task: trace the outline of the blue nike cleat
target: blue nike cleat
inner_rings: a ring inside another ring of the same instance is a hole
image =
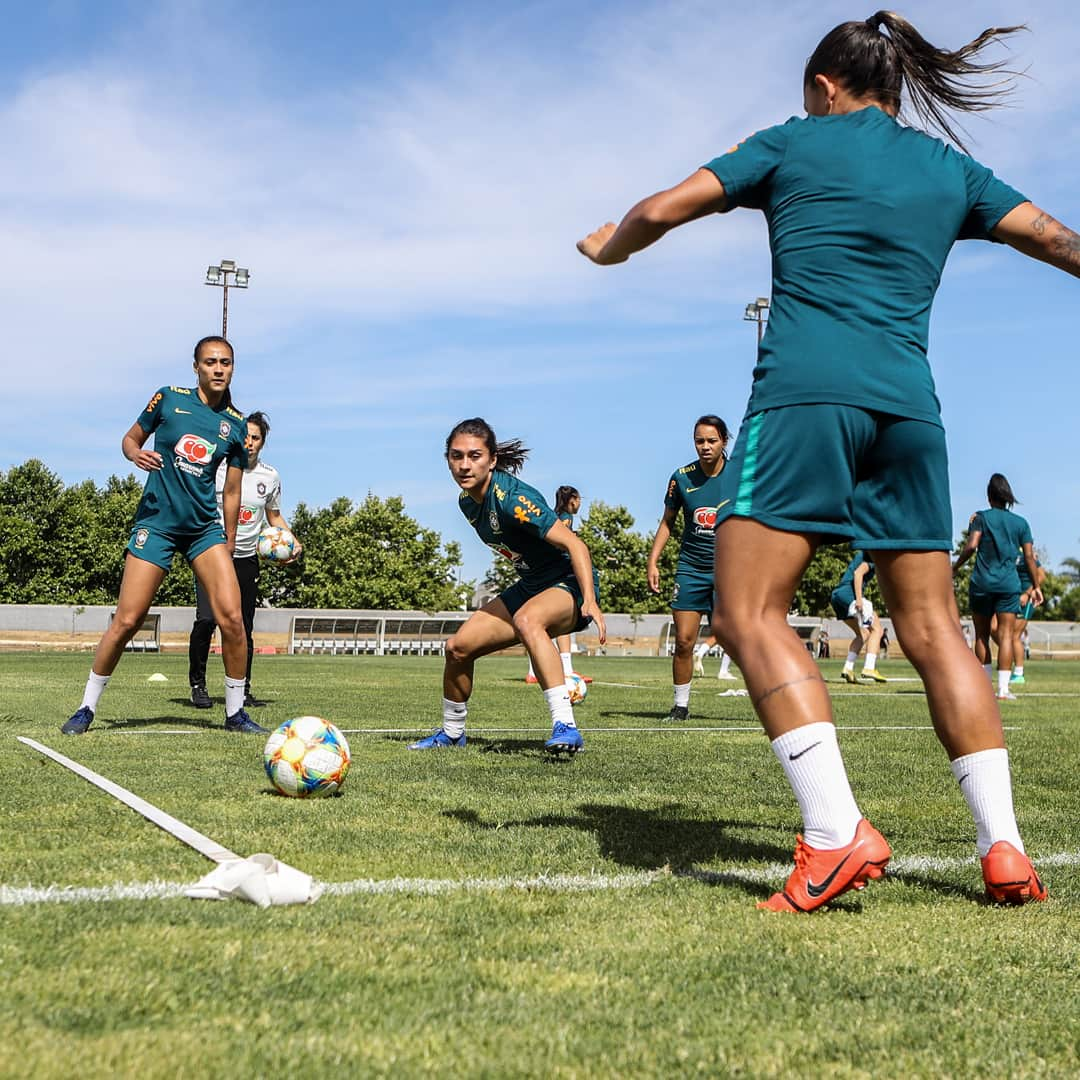
[[[452,737],[444,729],[439,729],[431,735],[408,745],[408,750],[427,750],[453,748],[464,748],[466,744],[466,736],[464,732],[457,738]]]
[[[83,706],[62,726],[61,731],[65,735],[80,735],[85,733],[93,722],[94,712],[88,706]]]
[[[224,726],[227,731],[248,734],[269,734],[268,730],[252,720],[242,707],[235,714],[226,718]]]
[[[549,753],[556,754],[565,753],[571,755],[584,751],[584,742],[580,731],[575,727],[571,727],[561,722],[555,722],[551,736],[544,744],[545,748]]]

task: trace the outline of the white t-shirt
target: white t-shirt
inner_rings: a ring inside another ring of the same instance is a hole
[[[281,481],[277,470],[260,459],[251,467],[243,471],[241,501],[234,553],[234,558],[255,556],[258,535],[267,522],[266,512],[271,509],[280,513],[281,491]],[[219,515],[222,514],[223,492],[228,464],[223,460],[216,474],[216,489]]]

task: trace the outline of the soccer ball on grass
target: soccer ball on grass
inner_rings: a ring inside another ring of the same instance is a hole
[[[270,734],[264,749],[263,759],[267,776],[282,795],[301,798],[328,796],[337,792],[343,784],[351,762],[349,746],[344,736],[336,726],[318,717],[306,716],[287,721]]]
[[[588,691],[588,685],[580,674],[574,672],[566,676],[566,685],[569,693],[571,704],[576,706],[584,701]]]

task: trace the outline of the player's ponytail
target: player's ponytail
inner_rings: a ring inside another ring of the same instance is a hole
[[[972,41],[954,51],[938,48],[926,40],[908,20],[893,12],[882,9],[864,21],[842,22],[823,38],[808,61],[804,73],[804,85],[810,85],[819,73],[837,80],[856,98],[868,97],[901,110],[904,87],[918,127],[940,134],[966,150],[959,133],[962,129],[949,115],[949,111],[970,113],[988,110],[1006,103],[1018,73],[1007,68],[1004,61],[980,61],[976,58],[987,46],[1027,27],[1023,25],[989,28]],[[987,76],[1002,76],[987,82]]]
[[[492,428],[484,419],[477,417],[462,421],[452,429],[446,440],[445,454],[448,458],[452,442],[458,435],[469,435],[482,439],[486,447],[494,460],[495,468],[516,475],[524,464],[530,451],[520,440],[511,440],[499,443]]]
[[[569,503],[575,498],[580,499],[580,492],[575,487],[568,485],[563,485],[558,488],[555,493],[555,501],[554,510],[556,514],[569,513]]]
[[[987,488],[987,498],[992,507],[1002,507],[1009,510],[1017,501],[1006,477],[999,473],[994,473],[990,478]]]

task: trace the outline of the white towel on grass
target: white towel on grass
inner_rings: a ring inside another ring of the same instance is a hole
[[[228,860],[219,864],[198,882],[184,892],[190,898],[217,900],[235,899],[244,900],[265,908],[270,906],[309,903],[318,898],[322,889],[309,875],[277,860],[271,854],[259,853],[244,859]]]

